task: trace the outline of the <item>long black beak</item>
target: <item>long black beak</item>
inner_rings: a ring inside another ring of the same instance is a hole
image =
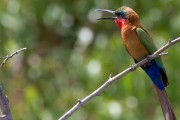
[[[103,9],[96,9],[95,11],[105,12],[110,13],[114,15],[115,15],[115,11]],[[118,18],[116,17],[110,16],[112,17],[105,17],[99,18],[96,20],[114,20]]]

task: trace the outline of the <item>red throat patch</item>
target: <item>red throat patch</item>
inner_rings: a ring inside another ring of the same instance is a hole
[[[124,26],[126,22],[126,20],[122,19],[118,19],[114,20],[115,22],[115,23],[120,27],[121,31]]]

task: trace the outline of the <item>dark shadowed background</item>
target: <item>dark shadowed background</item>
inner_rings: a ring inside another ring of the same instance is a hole
[[[139,14],[141,21],[152,37],[158,48],[164,45],[168,40],[176,38],[180,35],[180,0],[152,0],[150,1],[120,0],[39,0],[0,0],[0,56],[4,56],[23,47],[27,47],[26,51],[21,53],[10,60],[0,71],[0,79],[5,91],[9,98],[12,115],[15,120],[55,120],[77,103],[77,99],[81,99],[89,94],[105,82],[110,74],[114,75],[120,72],[134,63],[127,53],[123,46],[120,32],[118,26],[112,21],[103,21],[99,22],[95,19],[102,16],[102,14],[93,10],[98,8],[114,10],[123,5],[130,6]],[[141,69],[137,70],[127,75],[104,91],[101,96],[97,97],[80,108],[69,120],[164,120],[163,115],[152,84],[150,80]],[[169,78],[170,85],[167,89],[168,94],[178,119],[180,116],[180,43],[168,49],[168,55],[163,57],[164,64]],[[103,14],[105,17],[109,14]]]

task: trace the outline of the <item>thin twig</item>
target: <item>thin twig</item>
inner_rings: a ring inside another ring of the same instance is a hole
[[[8,56],[8,55],[4,57],[0,57],[0,59],[1,59],[5,58],[1,64],[0,63],[0,68],[11,58],[15,55],[22,51],[26,50],[28,48],[22,48],[18,50],[13,53],[12,54]]]
[[[165,55],[168,53],[161,53],[165,50],[176,43],[180,41],[180,37],[179,37],[175,39],[170,41],[151,55],[150,55],[146,58],[139,62],[131,66],[120,73],[116,75],[113,77],[110,76],[108,80],[101,86],[89,95],[83,99],[79,101],[82,101],[80,102],[79,102],[75,105],[61,117],[60,116],[59,120],[65,120],[70,117],[73,113],[83,105],[89,101],[93,98],[97,96],[103,92],[101,91],[103,91],[109,86],[120,78],[133,71],[137,68],[143,65],[150,60],[154,59],[163,55]]]
[[[9,101],[6,95],[5,94],[1,84],[0,82],[0,107],[2,114],[0,117],[0,120],[12,120],[12,117],[9,105]],[[11,58],[15,55],[22,51],[26,50],[26,48],[21,48],[23,49],[20,49],[16,51],[10,55],[5,57],[1,57],[1,59],[4,58],[3,62],[0,64],[0,68]]]

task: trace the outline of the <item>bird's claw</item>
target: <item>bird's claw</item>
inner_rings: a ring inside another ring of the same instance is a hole
[[[146,57],[149,63],[151,61],[151,57],[149,55]]]

